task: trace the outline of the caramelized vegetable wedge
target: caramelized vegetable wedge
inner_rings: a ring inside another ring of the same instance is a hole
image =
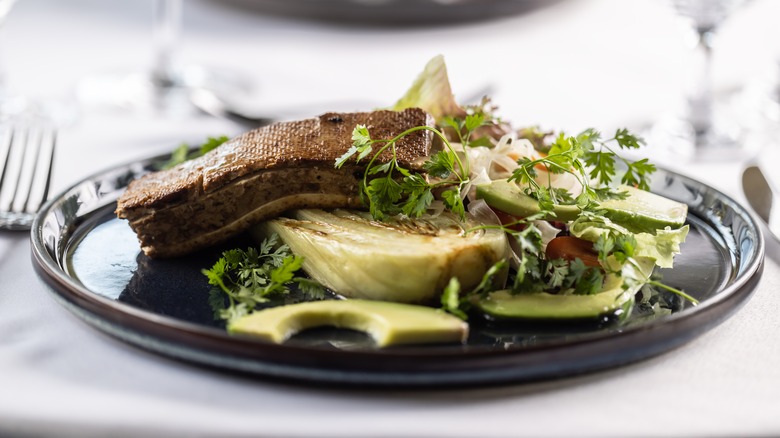
[[[254,229],[258,239],[276,232],[294,253],[304,257],[303,268],[314,280],[346,297],[410,303],[424,303],[435,302],[452,277],[457,277],[464,290],[476,286],[490,267],[507,255],[508,246],[504,231],[497,229],[466,231],[482,224],[471,217],[463,223],[458,216],[448,213],[414,219],[398,218],[380,222],[372,219],[368,212],[341,210],[328,211],[309,209],[295,211],[292,218],[279,218],[264,223]]]

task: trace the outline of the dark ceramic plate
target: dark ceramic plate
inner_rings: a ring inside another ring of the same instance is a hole
[[[677,174],[661,170],[654,176],[653,192],[689,204],[691,231],[673,270],[663,272],[665,283],[683,289],[700,300],[698,307],[682,305],[671,315],[647,314],[638,306],[622,321],[603,321],[586,324],[501,324],[473,320],[471,334],[465,345],[437,345],[376,349],[365,335],[348,331],[316,330],[302,333],[281,346],[243,337],[229,336],[213,317],[208,302],[209,286],[200,270],[213,264],[223,248],[214,248],[177,260],[151,260],[140,253],[135,237],[126,223],[114,217],[115,200],[128,183],[167,157],[158,157],[108,170],[88,178],[51,200],[37,217],[32,229],[33,257],[37,271],[63,305],[96,328],[136,346],[171,357],[217,368],[266,376],[330,383],[419,386],[474,385],[561,377],[626,364],[670,350],[707,331],[737,310],[749,297],[760,278],[765,246],[756,221],[742,206],[712,188]],[[224,247],[249,246],[249,239],[240,237]]]

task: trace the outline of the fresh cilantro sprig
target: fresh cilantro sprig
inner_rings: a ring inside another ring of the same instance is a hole
[[[487,120],[492,120],[488,123],[495,123],[492,119],[488,119],[485,112],[481,111],[467,115],[465,118],[457,118],[449,116],[445,116],[440,120],[441,125],[452,128],[459,142],[464,148],[469,147],[491,147],[492,144],[487,136],[484,136],[473,139],[474,134],[477,129],[485,125]]]
[[[463,159],[455,151],[446,135],[438,129],[430,126],[421,126],[410,128],[389,139],[372,139],[366,125],[356,125],[352,134],[353,145],[335,162],[335,168],[340,168],[353,157],[358,162],[371,156],[364,172],[361,188],[361,197],[375,219],[382,220],[387,217],[402,214],[411,217],[419,217],[428,209],[438,193],[447,208],[465,218],[465,208],[461,195],[461,190],[469,181],[469,172],[468,161]],[[409,135],[420,131],[429,131],[441,139],[445,148],[432,156],[423,165],[423,169],[438,180],[431,182],[422,175],[404,167],[397,161],[396,142]],[[461,140],[468,141],[472,132],[484,123],[484,118],[479,115],[469,115],[464,120],[446,119],[456,127]],[[387,162],[379,163],[379,158],[385,151],[390,151],[390,158]]]
[[[615,142],[619,148],[626,150],[637,149],[646,144],[642,138],[630,133],[626,128],[616,130],[614,137],[602,141],[600,133],[592,129],[587,130],[580,134],[581,140],[585,145],[584,159],[586,164],[591,167],[590,177],[597,180],[602,184],[609,184],[615,175],[615,165],[618,160],[626,166],[626,170],[621,179],[621,183],[637,187],[644,190],[649,190],[649,177],[657,168],[645,158],[637,161],[630,161],[617,154],[613,148],[608,145]]]
[[[546,156],[536,159],[524,157],[518,160],[518,168],[514,170],[509,179],[524,187],[526,192],[538,200],[541,209],[548,212],[557,204],[576,204],[581,210],[591,208],[598,202],[606,199],[623,198],[625,194],[608,187],[616,174],[616,163],[619,161],[625,165],[626,171],[620,180],[623,184],[635,186],[645,190],[649,189],[649,178],[656,168],[645,159],[634,161],[627,160],[616,153],[613,144],[622,149],[635,149],[644,144],[644,140],[625,129],[618,129],[612,138],[603,139],[598,131],[590,128],[575,136],[566,136],[563,132],[554,140]],[[536,181],[538,168],[546,169],[548,175],[568,173],[574,176],[583,188],[581,194],[574,198],[565,190],[553,188],[550,183],[542,185]],[[594,179],[599,185],[590,184]]]
[[[321,299],[324,295],[324,290],[321,285],[309,279],[295,276],[303,262],[303,258],[292,254],[287,245],[278,245],[278,236],[274,234],[261,243],[260,248],[234,249],[223,252],[222,257],[209,269],[203,269],[202,272],[208,279],[209,284],[213,285],[209,299],[215,318],[231,321],[251,313],[260,305],[268,305],[272,300],[282,298],[290,292],[290,287],[295,284],[307,299]]]
[[[158,170],[162,170],[171,168],[186,161],[199,157],[216,148],[230,139],[226,136],[219,136],[217,137],[208,137],[207,139],[197,150],[190,152],[191,147],[188,143],[183,143],[173,150],[169,159],[158,166]]]

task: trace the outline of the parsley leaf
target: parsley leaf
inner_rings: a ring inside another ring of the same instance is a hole
[[[525,192],[537,200],[541,209],[548,212],[553,210],[554,206],[559,204],[576,205],[583,210],[590,208],[602,200],[615,198],[615,191],[607,187],[617,175],[617,162],[619,161],[627,168],[622,178],[623,183],[647,190],[649,186],[649,177],[657,169],[645,159],[633,162],[619,156],[609,144],[614,143],[621,149],[635,149],[644,144],[644,140],[625,129],[618,129],[614,137],[604,140],[599,132],[591,128],[586,130],[575,136],[567,136],[561,132],[550,145],[547,156],[537,159],[522,157],[517,162],[518,166],[507,180],[516,182],[523,187]],[[538,175],[536,169],[541,166],[552,174],[569,173],[576,177],[583,188],[582,193],[575,198],[565,193],[540,184],[536,180]],[[594,187],[590,184],[592,180],[605,187]]]
[[[646,143],[642,138],[637,136],[630,133],[627,129],[623,128],[624,129],[618,129],[614,137],[620,147],[624,149],[636,149],[640,147]]]
[[[548,261],[547,266],[548,287],[555,289],[561,287],[569,274],[569,264],[567,260],[561,259],[555,259]]]
[[[424,163],[423,168],[432,176],[440,178],[446,178],[455,172],[454,166],[455,164],[455,154],[450,151],[443,150],[438,152],[427,161]]]
[[[324,297],[324,288],[312,280],[295,276],[302,266],[303,258],[292,254],[286,245],[279,245],[278,236],[274,234],[262,242],[259,250],[252,247],[245,249],[235,249],[224,251],[221,258],[216,261],[211,269],[203,269],[202,273],[207,277],[209,284],[213,285],[208,301],[216,319],[233,320],[252,313],[256,308],[287,296],[292,285],[297,285],[306,299],[320,299]]]
[[[372,152],[372,143],[369,132],[366,126],[361,124],[359,124],[353,129],[352,136],[353,145],[340,157],[336,161],[335,167],[340,168],[353,156],[357,154],[356,162],[358,162],[367,156]]]
[[[468,181],[468,168],[455,152],[444,134],[440,131],[429,126],[412,127],[390,139],[372,139],[369,130],[363,125],[357,125],[353,130],[352,136],[353,144],[335,163],[335,168],[340,168],[348,160],[356,155],[356,162],[374,153],[365,169],[361,187],[361,199],[368,207],[373,218],[380,220],[399,214],[403,214],[412,217],[418,217],[425,213],[433,201],[436,188],[446,188],[441,191],[445,206],[465,218],[465,207],[460,196],[460,190]],[[427,171],[429,176],[442,179],[432,183],[421,175],[401,166],[396,157],[396,143],[407,135],[424,130],[431,131],[443,141],[446,148],[436,154],[423,164],[423,169]],[[461,121],[446,117],[444,121],[456,127],[465,127],[467,137],[475,126],[481,126],[483,117],[474,116]],[[377,162],[379,158],[385,151],[389,151],[390,159],[383,163]],[[373,145],[382,145],[375,153]]]

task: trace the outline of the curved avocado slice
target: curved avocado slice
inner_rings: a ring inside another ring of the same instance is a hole
[[[605,215],[614,222],[634,232],[646,232],[653,233],[657,230],[667,227],[678,228],[684,225],[687,215],[688,205],[677,202],[650,192],[629,186],[619,186],[618,191],[627,191],[629,196],[625,199],[617,199],[602,201],[598,205],[605,210]]]
[[[657,230],[667,227],[678,228],[684,224],[687,216],[687,205],[643,190],[628,186],[619,186],[617,191],[628,192],[628,198],[603,201],[598,204],[604,211],[604,215],[616,223],[634,232],[646,232],[653,233]],[[522,190],[517,184],[504,180],[498,180],[485,184],[477,185],[477,197],[484,199],[487,204],[506,213],[521,217],[525,217],[539,213],[540,209],[537,200],[526,194]],[[555,214],[554,219],[564,221],[574,221],[581,212],[576,205],[556,205],[553,210]]]
[[[489,183],[477,185],[476,190],[477,198],[482,199],[490,206],[509,214],[520,217],[525,217],[540,213],[538,201],[530,196],[525,194],[519,186],[513,182],[505,180],[496,180]],[[580,213],[580,209],[574,205],[555,205],[553,211],[556,216],[544,217],[548,220],[553,219],[563,221],[572,221],[576,219]]]
[[[432,308],[416,305],[355,299],[306,302],[282,306],[259,311],[231,322],[228,327],[229,333],[250,335],[275,343],[282,343],[297,333],[306,329],[327,326],[349,329],[364,332],[371,336],[378,347],[383,347],[402,344],[460,342],[464,342],[468,334],[468,324],[456,317]]]
[[[545,293],[512,294],[507,290],[493,292],[478,300],[475,304],[482,312],[499,319],[558,320],[579,320],[594,319],[611,314],[631,304],[635,294],[643,286],[640,284],[626,289],[622,289],[622,278],[613,274],[608,276],[604,284],[604,291],[591,295],[564,295]],[[637,259],[639,266],[639,273],[648,278],[653,270],[654,260],[647,258]]]

